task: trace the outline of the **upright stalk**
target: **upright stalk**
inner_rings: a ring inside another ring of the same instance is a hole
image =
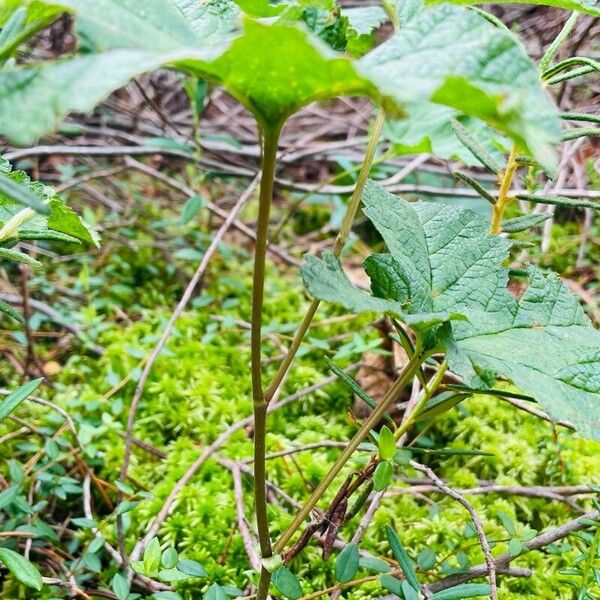
[[[422,352],[419,348],[412,357],[390,390],[365,421],[322,480],[302,508],[295,516],[291,523],[275,544],[274,548],[277,553],[281,552],[305,519],[329,487],[358,447],[376,425],[402,390],[411,382],[415,374],[425,359]]]
[[[334,245],[333,254],[339,256],[347,240],[352,227],[373,162],[385,120],[385,114],[383,110],[379,110],[370,135],[362,165],[358,175],[356,184],[349,203],[339,232]],[[290,346],[276,374],[265,392],[264,396],[267,404],[269,403],[285,376],[298,350],[320,304],[320,300],[314,299],[307,310]]]
[[[251,366],[254,421],[254,461],[255,505],[257,528],[262,558],[271,556],[271,545],[267,513],[265,451],[267,403],[263,394],[261,372],[261,331],[268,229],[270,209],[272,201],[277,149],[280,127],[263,129],[263,150],[261,170],[261,180],[253,277],[251,327]],[[269,580],[266,584],[268,590]]]
[[[540,70],[542,73],[547,70],[553,58],[554,58],[562,44],[569,35],[574,27],[580,13],[575,12],[570,15],[561,31],[546,51],[541,60],[539,66]]]
[[[263,160],[253,282],[251,332],[252,382],[254,414],[254,475],[257,528],[262,559],[270,557],[272,553],[267,512],[265,454],[266,420],[268,404],[281,384],[300,346],[320,303],[319,299],[312,301],[276,374],[263,394],[261,376],[261,318],[263,299],[264,277],[269,213],[272,197],[276,155],[279,130],[264,132]],[[339,256],[348,238],[374,158],[385,119],[384,111],[380,110],[375,121],[354,190],[334,246],[334,255]],[[272,575],[264,566],[261,571],[256,600],[265,600]],[[317,489],[302,511],[296,517],[297,524],[291,536],[313,507],[306,508],[312,501],[314,506],[329,484],[324,480],[322,490]],[[371,429],[371,425],[349,453],[349,457]],[[334,467],[339,473],[347,458],[342,462],[338,461]],[[355,443],[361,428],[351,443]]]

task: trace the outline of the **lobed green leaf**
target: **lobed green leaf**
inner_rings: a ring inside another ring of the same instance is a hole
[[[583,434],[600,440],[600,333],[593,328],[578,301],[556,275],[530,266],[525,272],[530,285],[518,299],[508,290],[509,270],[504,266],[510,245],[510,240],[488,234],[488,222],[476,213],[456,206],[433,203],[409,204],[369,181],[364,192],[364,211],[383,237],[390,254],[372,254],[364,263],[371,280],[372,297],[351,285],[337,262],[334,266],[330,257],[320,261],[313,258],[302,272],[308,288],[315,297],[335,302],[354,310],[377,310],[394,313],[417,331],[434,331],[437,344],[446,351],[450,369],[473,388],[489,388],[499,377],[511,381],[524,393],[538,401],[552,417],[569,421]],[[446,315],[446,324],[434,330],[431,324],[440,322],[440,315]],[[460,397],[447,399],[442,407],[460,401]],[[438,410],[436,404],[426,409]]]

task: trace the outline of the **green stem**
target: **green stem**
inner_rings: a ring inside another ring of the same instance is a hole
[[[356,185],[353,192],[334,246],[333,253],[335,256],[339,256],[348,238],[350,232],[361,201],[364,188],[368,179],[385,121],[385,114],[383,110],[379,110],[367,146],[363,163],[358,175]]]
[[[274,545],[275,552],[280,553],[301,525],[304,520],[330,486],[360,444],[366,438],[401,392],[411,381],[424,359],[422,352],[419,348],[409,362],[385,397],[362,425],[331,468],[302,508],[296,515],[288,527]]]
[[[294,202],[275,230],[272,235],[272,240],[277,242],[283,228],[294,215],[301,204],[307,200],[312,194],[317,194],[325,187],[334,183],[340,179],[347,176],[362,171],[364,162],[361,164],[338,173],[330,178],[319,183],[313,191],[305,193]],[[372,161],[371,167],[383,163],[395,155],[394,149],[390,147],[387,151]]]
[[[261,170],[261,179],[253,277],[251,327],[251,366],[254,419],[254,471],[256,515],[257,527],[262,558],[271,556],[271,544],[267,512],[265,455],[266,451],[266,426],[267,404],[264,397],[262,385],[261,352],[261,332],[268,228],[270,209],[272,201],[278,140],[280,128],[263,130],[263,152]]]
[[[433,378],[424,390],[422,396],[404,422],[398,427],[394,433],[395,440],[399,440],[415,423],[419,414],[437,390],[442,381],[447,369],[447,362],[444,360]]]
[[[336,257],[339,256],[347,240],[352,227],[373,162],[385,120],[385,112],[381,109],[377,115],[366,150],[364,160],[357,178],[356,185],[353,192],[334,246],[333,253]],[[264,394],[265,401],[268,405],[283,380],[298,350],[319,306],[320,301],[315,299],[310,305],[276,374]]]
[[[561,31],[549,47],[541,59],[539,67],[541,72],[543,72],[547,70],[552,60],[557,53],[562,44],[569,35],[574,27],[578,18],[579,14],[575,12],[571,14]]]

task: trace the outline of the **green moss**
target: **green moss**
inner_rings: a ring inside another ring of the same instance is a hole
[[[188,309],[178,322],[174,333],[151,373],[136,416],[135,436],[167,453],[163,461],[136,447],[131,464],[131,484],[153,494],[128,514],[127,548],[140,538],[176,482],[203,449],[229,425],[251,414],[248,332],[237,320],[249,320],[250,265],[243,263],[233,276],[217,277],[203,293],[215,299],[205,306]],[[600,481],[600,445],[562,430],[556,438],[552,427],[494,397],[482,396],[470,400],[441,419],[426,435],[435,446],[484,451],[492,456],[431,457],[428,461],[438,474],[458,488],[473,487],[483,480],[522,485],[577,484]],[[98,335],[107,352],[99,359],[73,355],[61,373],[52,399],[69,410],[87,443],[90,463],[100,478],[114,482],[123,457],[122,429],[143,361],[169,317],[169,311],[143,309],[139,320],[126,328],[113,324]],[[209,460],[180,494],[172,512],[158,533],[162,544],[174,546],[187,557],[202,562],[213,581],[242,587],[248,582],[248,563],[237,526],[231,474],[214,460]],[[413,557],[424,548],[435,550],[439,558],[447,557],[445,568],[458,567],[456,553],[460,550],[472,565],[484,560],[465,510],[452,500],[435,493],[426,501],[417,495],[390,495],[377,513],[361,547],[374,553],[389,556],[383,527],[393,523]],[[269,417],[268,451],[272,451],[322,440],[347,440],[356,428],[346,416],[353,398],[338,382],[306,396]],[[514,521],[518,535],[530,527],[540,530],[575,517],[571,508],[548,500],[482,495],[470,498],[484,520],[487,535],[496,542],[494,553],[505,551],[508,535],[497,514],[504,513]],[[518,565],[534,568],[534,576],[527,579],[501,578],[501,597],[506,600],[521,598],[571,599],[572,593],[557,571],[573,561],[574,549],[560,555],[534,552],[519,559]],[[268,479],[301,502],[338,456],[338,449],[322,449],[268,461]],[[271,331],[299,321],[306,302],[296,278],[279,274],[271,267],[266,290],[265,325]],[[315,544],[294,560],[290,568],[300,577],[305,594],[333,583],[333,557],[324,563]],[[321,380],[327,373],[320,350],[305,351],[286,383],[281,397]],[[248,431],[238,431],[218,453],[223,456],[239,460],[252,456],[252,442]],[[315,329],[311,334],[322,339],[358,330],[372,337],[366,328],[366,317]],[[277,535],[292,518],[287,505],[283,501],[270,507],[273,535]],[[114,541],[114,520],[106,506],[95,497],[103,535]],[[179,584],[178,589],[186,599],[196,598],[206,586],[204,580]],[[346,593],[351,598],[374,597],[384,592],[375,582]],[[243,475],[246,515],[252,517],[252,479]],[[36,407],[33,418],[42,425],[57,427],[56,418]],[[265,341],[266,355],[276,357],[281,350],[267,337]],[[15,456],[16,442],[10,442],[1,450],[3,457]],[[362,515],[358,516],[340,532],[348,538]],[[130,380],[107,399],[107,392],[130,374]],[[14,598],[12,584],[8,579],[1,596]],[[441,573],[439,564],[425,579],[437,579]],[[72,515],[80,514],[77,498],[71,505]],[[275,371],[275,362],[265,369],[267,376]],[[25,461],[32,451],[16,453]],[[326,307],[321,316],[336,314]]]

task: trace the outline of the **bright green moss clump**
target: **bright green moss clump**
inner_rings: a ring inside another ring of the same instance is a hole
[[[164,461],[137,447],[133,454],[130,485],[152,494],[125,515],[129,550],[142,534],[173,486],[205,445],[213,441],[228,425],[251,414],[247,320],[249,313],[249,275],[244,266],[236,276],[217,279],[182,317],[164,353],[155,364],[139,407],[134,435],[167,455]],[[489,479],[505,485],[569,485],[600,481],[600,445],[561,431],[555,437],[552,427],[492,397],[477,397],[449,414],[422,439],[427,445],[480,451],[492,455],[436,457],[414,454],[457,488],[469,488]],[[55,399],[75,418],[97,474],[108,481],[114,481],[122,460],[124,422],[142,362],[168,318],[169,312],[146,310],[138,322],[127,327],[111,326],[98,339],[107,348],[102,358],[73,357],[61,373]],[[243,588],[251,576],[237,525],[231,474],[215,460],[209,460],[180,495],[173,512],[160,530],[160,541],[203,563],[213,581]],[[435,550],[438,559],[447,558],[445,568],[482,563],[482,556],[465,509],[437,493],[425,498],[400,493],[405,484],[397,483],[377,514],[361,547],[389,557],[384,531],[385,525],[393,522],[413,557],[424,549]],[[269,417],[269,452],[326,439],[346,440],[355,429],[347,415],[353,398],[339,382],[306,396]],[[567,506],[545,500],[487,494],[470,498],[483,518],[489,538],[498,542],[494,552],[505,551],[509,538],[526,536],[530,527],[539,530],[571,519],[577,514]],[[571,599],[571,591],[557,571],[569,564],[575,553],[569,550],[565,554],[537,553],[521,558],[517,564],[535,569],[532,579],[502,579],[501,598]],[[304,499],[339,453],[337,449],[323,449],[268,461],[269,479],[297,500]],[[304,302],[299,283],[270,270],[266,293],[265,322],[267,331],[277,331],[301,318]],[[301,580],[305,594],[333,584],[333,557],[323,564],[318,546],[313,545],[290,565]],[[328,376],[321,350],[308,346],[288,380],[282,398]],[[367,329],[368,318],[315,328],[310,335],[320,339],[347,334],[338,344],[347,342],[357,325],[366,338],[376,339],[376,333]],[[240,461],[252,454],[251,431],[241,429],[217,454]],[[288,523],[291,513],[286,501],[278,497],[271,509],[274,536]],[[97,502],[103,534],[114,541],[114,520],[102,502]],[[207,585],[204,579],[179,585],[178,590],[186,599],[196,598]],[[383,590],[374,582],[347,593],[350,598],[381,596]],[[246,516],[251,519],[251,478],[244,474]],[[268,356],[276,357],[281,350],[267,337]],[[351,535],[361,515],[340,532],[345,538]],[[109,390],[130,375],[131,379],[108,398]],[[516,533],[509,534],[503,521],[509,518]],[[340,359],[341,365],[357,359],[358,355]],[[439,563],[430,578],[440,577]],[[10,456],[10,445],[2,453]]]

